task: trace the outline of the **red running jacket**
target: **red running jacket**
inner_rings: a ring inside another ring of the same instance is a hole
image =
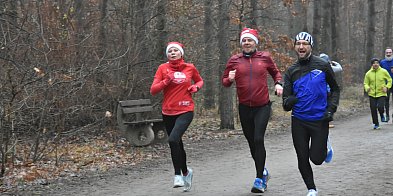
[[[238,98],[240,103],[251,107],[258,106],[263,106],[269,103],[269,93],[267,83],[267,75],[270,74],[273,79],[275,84],[281,83],[282,77],[280,72],[276,65],[271,57],[270,53],[265,51],[257,51],[249,57],[244,56],[242,53],[232,56],[226,64],[226,68],[223,74],[222,78],[222,82],[223,86],[228,87],[232,86],[232,82],[228,79],[229,71],[236,70],[235,80]]]
[[[176,115],[184,113],[190,111],[194,111],[194,103],[192,98],[192,94],[187,90],[192,84],[192,80],[200,89],[203,85],[203,81],[199,73],[194,65],[189,63],[185,63],[183,59],[179,60],[173,61],[162,64],[159,66],[155,74],[153,82],[150,89],[150,93],[153,95],[159,94],[158,93],[163,90],[162,113],[166,115]],[[168,73],[169,72],[174,71],[174,79],[166,86],[163,81]]]

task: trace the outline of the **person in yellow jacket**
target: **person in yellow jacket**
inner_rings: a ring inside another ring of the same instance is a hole
[[[391,88],[392,84],[392,79],[389,74],[386,70],[380,67],[379,59],[373,58],[371,61],[371,69],[365,74],[364,81],[364,89],[367,93],[369,97],[372,120],[374,125],[373,129],[379,129],[380,127],[378,119],[377,109],[380,115],[382,123],[385,121],[384,113],[384,109],[385,101],[387,95],[387,91]]]

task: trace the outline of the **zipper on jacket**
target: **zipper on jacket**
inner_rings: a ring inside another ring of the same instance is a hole
[[[250,98],[249,102],[250,101],[249,105],[252,106],[252,60],[250,56],[249,58],[249,64],[250,62],[249,66],[250,70],[249,85],[249,100]]]
[[[375,84],[374,82],[375,89],[374,87],[375,91],[375,96],[374,96],[376,99],[377,91],[377,76],[376,78],[377,74],[376,69],[375,71]]]

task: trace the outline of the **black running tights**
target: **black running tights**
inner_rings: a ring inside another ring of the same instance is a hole
[[[391,88],[392,89],[388,89],[387,95],[385,101],[385,108],[387,117],[391,117],[388,115],[390,115],[389,110],[390,105],[389,103],[390,99],[390,95],[392,95],[392,104],[393,102],[393,89]]]
[[[370,107],[372,119],[374,125],[378,125],[379,127],[378,112],[380,116],[382,116],[384,112],[385,102],[386,97],[384,96],[375,98],[370,96],[369,95]]]
[[[292,136],[293,142],[297,156],[298,162],[298,168],[304,181],[308,189],[317,189],[314,182],[313,171],[310,163],[310,159],[315,165],[321,165],[324,161],[326,157],[327,153],[327,140],[329,132],[329,125],[328,121],[315,121],[309,122],[300,120],[292,116]],[[309,144],[311,139],[311,145]]]
[[[255,164],[256,170],[256,178],[262,178],[265,165],[266,157],[266,152],[264,144],[264,138],[268,121],[270,117],[271,111],[271,104],[259,107],[250,107],[245,105],[239,104],[239,114],[240,120],[244,135],[248,142],[251,154]]]
[[[185,132],[192,121],[194,113],[192,112],[187,112],[182,114],[173,116],[163,115],[163,121],[164,121],[168,137],[168,140],[171,152],[171,156],[175,172],[175,175],[181,175],[182,171],[184,175],[187,171],[186,156],[182,140],[182,137]]]

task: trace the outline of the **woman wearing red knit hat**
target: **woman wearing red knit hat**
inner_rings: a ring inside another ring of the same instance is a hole
[[[192,94],[198,92],[203,85],[203,80],[200,75],[195,66],[192,64],[184,62],[183,56],[184,52],[183,45],[178,42],[169,42],[166,48],[166,53],[168,60],[168,62],[161,64],[155,74],[153,83],[151,84],[150,94],[155,95],[162,91],[164,95],[162,103],[162,114],[168,136],[168,140],[171,152],[171,156],[174,168],[175,177],[174,178],[174,188],[180,187],[184,187],[184,191],[191,191],[193,173],[192,169],[187,167],[186,154],[182,141],[182,137],[193,119],[194,104]]]

